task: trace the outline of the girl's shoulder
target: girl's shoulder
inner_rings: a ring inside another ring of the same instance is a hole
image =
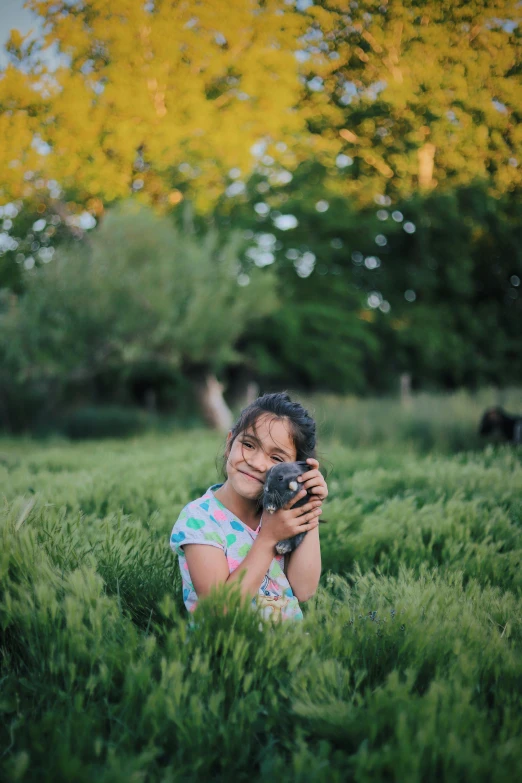
[[[219,502],[214,497],[212,490],[218,487],[211,487],[200,497],[188,503],[181,511],[174,525],[171,536],[171,546],[180,554],[180,548],[188,543],[201,543],[210,544],[224,548],[226,544],[226,531],[222,531],[222,524],[219,519]]]
[[[226,524],[229,514],[226,510],[214,495],[214,491],[219,488],[222,484],[217,484],[212,486],[201,496],[191,501],[183,507],[178,517],[176,525],[186,523],[187,520],[200,520],[205,522],[209,522],[214,525],[220,527],[225,523]]]
[[[205,515],[211,514],[213,510],[221,505],[214,495],[214,491],[219,488],[222,484],[216,484],[209,487],[203,495],[188,502],[183,508],[180,514],[193,513],[202,513]]]

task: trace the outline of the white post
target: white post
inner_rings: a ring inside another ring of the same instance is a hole
[[[411,373],[402,373],[400,376],[400,394],[401,406],[406,408],[411,406],[412,401],[411,386]]]

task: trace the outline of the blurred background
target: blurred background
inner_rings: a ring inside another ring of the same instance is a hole
[[[522,244],[521,3],[512,1],[366,0],[322,3],[309,0],[239,0],[172,3],[161,0],[113,0],[109,3],[72,0],[3,0],[0,28],[0,428],[8,434],[123,435],[143,429],[207,425],[226,430],[235,411],[261,391],[291,389],[312,406],[325,433],[359,444],[415,439],[426,446],[470,447],[482,412],[493,403],[522,410]]]

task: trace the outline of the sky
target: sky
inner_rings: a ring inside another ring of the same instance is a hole
[[[5,45],[10,34],[11,29],[17,29],[24,35],[32,29],[37,29],[38,19],[35,15],[24,8],[24,0],[0,0],[0,67],[5,67],[8,61],[5,52]]]

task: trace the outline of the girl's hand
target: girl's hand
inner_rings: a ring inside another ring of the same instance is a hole
[[[273,547],[277,543],[300,533],[312,530],[319,525],[319,517],[322,511],[320,498],[314,498],[304,505],[298,508],[293,508],[294,504],[306,495],[306,490],[303,489],[290,501],[282,508],[273,513],[263,511],[261,529],[258,537],[269,540]]]
[[[310,470],[298,477],[298,482],[302,482],[303,487],[310,493],[317,496],[321,501],[325,500],[328,495],[328,488],[325,480],[318,468],[319,468],[319,462],[313,458],[309,458],[305,461],[310,465]]]

